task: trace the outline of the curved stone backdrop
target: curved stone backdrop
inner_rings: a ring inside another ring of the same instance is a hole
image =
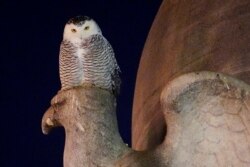
[[[184,73],[203,70],[220,72],[225,73],[249,83],[250,83],[250,0],[202,0],[198,1],[192,0],[164,0],[160,8],[152,26],[145,45],[138,70],[134,100],[132,126],[132,144],[134,149],[139,150],[144,150],[153,147],[162,142],[166,129],[160,103],[160,95],[164,86],[174,78]]]

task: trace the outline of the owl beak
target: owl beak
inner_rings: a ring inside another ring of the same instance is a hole
[[[80,39],[83,40],[83,35],[82,36],[81,34]]]

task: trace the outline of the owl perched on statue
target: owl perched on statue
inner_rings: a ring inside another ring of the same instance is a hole
[[[64,90],[79,86],[86,84],[92,85],[97,87],[111,91],[115,94],[119,94],[120,84],[121,82],[119,77],[120,69],[115,58],[114,52],[110,44],[107,40],[102,34],[102,32],[97,23],[92,19],[86,16],[76,16],[78,17],[71,18],[66,24],[64,29],[63,40],[60,47],[60,54],[59,59],[61,87],[61,90]]]

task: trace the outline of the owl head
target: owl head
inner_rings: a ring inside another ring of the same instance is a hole
[[[68,40],[74,42],[78,42],[91,36],[91,35],[98,34],[102,34],[101,30],[96,22],[92,19],[86,16],[77,16],[73,18],[72,18],[67,22],[65,26],[64,31],[63,39]]]

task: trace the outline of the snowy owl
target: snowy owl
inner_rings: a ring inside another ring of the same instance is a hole
[[[102,32],[98,25],[94,20],[89,17],[85,16],[76,16],[78,17],[71,18],[66,24],[64,29],[63,40],[60,47],[59,66],[61,85],[61,90],[65,90],[68,89],[85,84],[93,85],[94,86],[111,91],[115,94],[119,93],[120,85],[121,82],[119,77],[120,69],[115,58],[114,52],[110,44],[107,40],[102,34]]]

